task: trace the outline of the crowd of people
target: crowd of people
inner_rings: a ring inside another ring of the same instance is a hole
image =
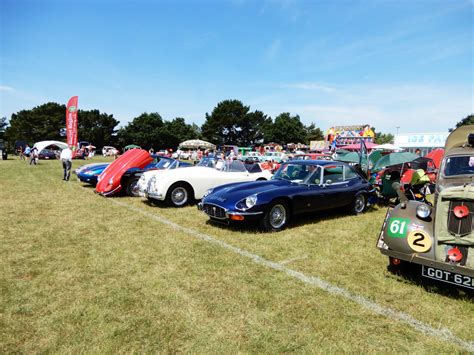
[[[39,154],[38,149],[34,146],[31,148],[27,143],[24,150],[23,151],[23,147],[20,146],[17,152],[19,156],[20,160],[29,160],[29,164],[32,165],[37,165],[39,157]]]

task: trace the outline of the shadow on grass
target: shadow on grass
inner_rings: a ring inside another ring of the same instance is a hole
[[[163,201],[146,199],[147,200],[143,200],[143,203],[151,207],[157,207],[165,209],[176,208],[168,205]]]
[[[421,271],[421,265],[415,264],[409,264],[405,263],[398,269],[394,268],[390,265],[387,266],[387,269],[390,274],[400,282],[408,284],[416,284],[422,287],[425,291],[438,294],[447,297],[457,299],[470,301],[470,302],[474,301],[474,290],[470,290],[466,288],[428,278],[422,276]]]
[[[336,220],[348,216],[354,216],[347,209],[334,209],[330,210],[294,215],[292,215],[288,224],[286,230],[320,222],[323,221],[327,221]],[[238,231],[262,233],[271,234],[272,232],[264,232],[259,225],[259,221],[250,221],[240,222],[226,221],[220,222],[209,218],[206,224],[216,226],[222,229],[229,229],[233,231]],[[376,212],[372,209],[369,209],[366,213]]]
[[[77,181],[79,182],[81,187],[91,190],[95,190],[95,186],[87,183],[84,183],[79,180]]]

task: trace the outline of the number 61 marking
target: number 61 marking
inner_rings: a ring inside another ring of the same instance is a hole
[[[406,234],[410,220],[411,219],[406,218],[391,218],[389,222],[388,231],[387,230],[389,237],[396,238],[403,238],[407,235]]]

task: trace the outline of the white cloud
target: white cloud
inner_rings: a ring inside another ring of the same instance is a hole
[[[13,87],[8,86],[0,85],[0,92],[11,92],[15,91]]]
[[[266,59],[270,61],[276,58],[277,55],[279,54],[281,46],[281,41],[280,39],[276,39],[272,41],[272,42],[266,49],[264,53],[265,60]]]
[[[274,86],[281,90],[265,96],[251,100],[252,108],[257,108],[274,117],[283,112],[287,112],[300,115],[302,122],[306,124],[313,122],[321,128],[325,129],[333,125],[352,124],[371,124],[379,131],[395,133],[396,127],[400,127],[400,133],[407,132],[439,132],[446,131],[462,119],[473,112],[472,90],[471,86],[421,85],[397,85],[387,86],[365,85],[324,85],[330,88],[338,88],[323,94],[315,95],[310,91],[302,91],[303,85],[286,84]],[[289,89],[289,92],[281,92],[282,87]],[[307,84],[308,88],[314,86]]]
[[[331,93],[336,91],[337,90],[333,87],[317,83],[305,82],[300,83],[284,84],[280,86],[284,88],[289,88],[305,90],[312,91],[322,91],[327,93]]]

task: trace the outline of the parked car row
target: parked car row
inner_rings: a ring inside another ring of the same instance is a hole
[[[105,196],[115,194],[123,190],[128,196],[138,196],[137,184],[140,177],[145,171],[154,170],[158,170],[175,169],[179,167],[188,167],[192,164],[157,155],[151,155],[144,151],[140,150],[140,156],[137,158],[130,159],[130,155],[135,155],[135,150],[131,150],[132,154],[127,152],[113,163],[94,163],[85,165],[75,170],[76,175],[80,181],[96,187],[99,181],[99,178],[110,165],[115,164],[113,170],[108,172],[107,176],[113,176],[109,182],[105,187],[99,187],[97,192]]]
[[[205,157],[195,166],[175,159],[157,155],[151,155],[143,149],[131,149],[110,164],[89,164],[77,170],[76,174],[81,181],[95,186],[96,192],[104,196],[116,195],[121,191],[130,196],[141,196],[154,203],[162,202],[172,207],[181,207],[196,201],[200,201],[196,206],[213,221],[226,224],[256,222],[266,231],[279,231],[286,227],[292,217],[304,213],[311,213],[328,209],[345,208],[355,214],[363,213],[369,204],[369,198],[375,193],[372,185],[351,166],[345,163],[325,160],[291,160],[283,163],[274,175],[269,169],[262,168],[262,163],[252,160],[223,159],[216,157]]]
[[[198,200],[197,208],[208,217],[210,221],[226,225],[240,223],[258,223],[264,231],[274,232],[284,229],[292,219],[301,214],[309,214],[330,209],[344,209],[356,215],[365,212],[377,191],[356,164],[330,160],[325,156],[303,156],[299,159],[284,161],[274,175],[268,170],[262,169],[261,163],[257,159],[233,160],[206,157],[195,166],[161,156],[153,157],[144,150],[132,149],[108,166],[92,165],[78,169],[77,173],[81,181],[91,182],[88,177],[103,169],[97,178],[96,191],[106,197],[124,190],[129,196],[141,196],[157,204],[161,202],[173,207],[181,207]],[[448,137],[441,165],[428,158],[422,158],[383,167],[383,174],[378,179],[383,189],[390,187],[401,201],[395,206],[390,206],[382,226],[377,245],[381,253],[389,257],[389,268],[393,270],[420,265],[420,273],[424,277],[474,290],[474,182],[474,126],[460,127]],[[436,170],[439,165],[439,173],[434,190],[434,204],[415,195],[411,200],[406,191],[401,191],[399,180],[389,186],[383,186],[385,177],[401,172],[397,178],[411,170],[411,177],[424,177],[427,183],[433,183],[432,179],[418,172]]]

